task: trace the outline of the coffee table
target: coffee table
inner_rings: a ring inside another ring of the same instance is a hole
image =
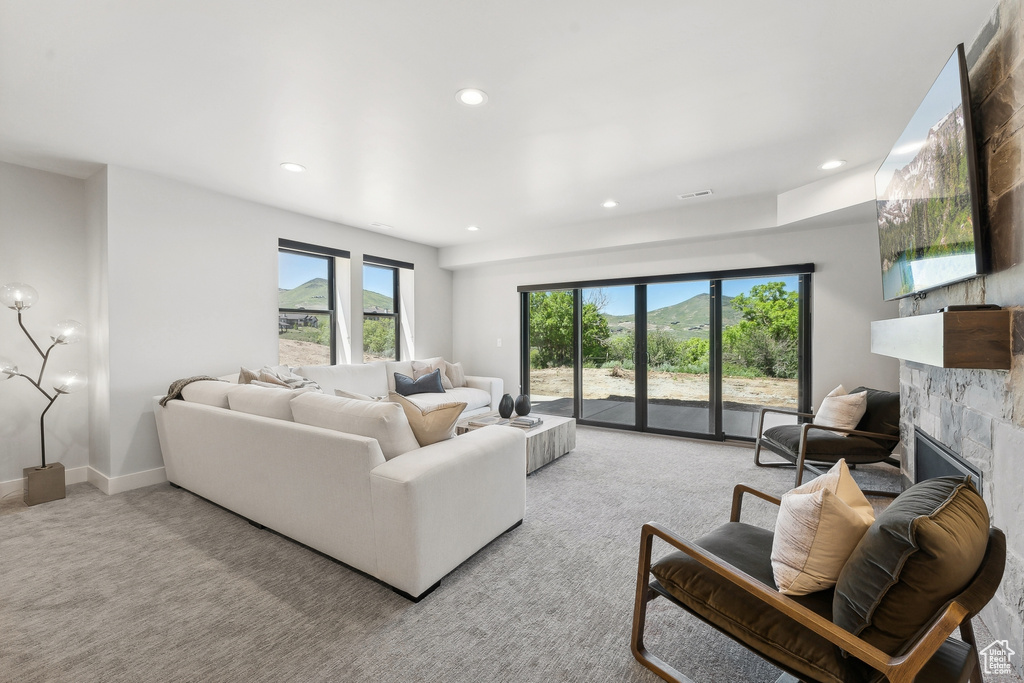
[[[544,421],[536,427],[524,430],[527,441],[527,456],[526,475],[531,473],[574,449],[576,444],[576,419],[557,416],[532,414],[540,418]],[[468,422],[487,416],[497,416],[498,412],[493,412],[460,419],[456,424],[456,434],[462,434],[481,427],[470,426]]]

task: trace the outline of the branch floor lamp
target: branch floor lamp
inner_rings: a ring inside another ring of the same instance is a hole
[[[0,381],[17,376],[26,379],[49,401],[40,416],[39,424],[40,432],[41,466],[25,468],[23,472],[25,479],[25,504],[32,505],[65,498],[65,468],[60,462],[47,464],[45,438],[45,416],[59,397],[83,387],[86,381],[85,375],[75,369],[58,375],[52,383],[52,393],[43,387],[43,379],[50,354],[54,347],[79,342],[85,335],[84,325],[73,320],[64,320],[57,322],[50,334],[52,344],[44,351],[28,331],[22,320],[22,312],[34,304],[38,296],[36,289],[21,283],[10,283],[0,288],[0,304],[17,311],[19,325],[42,359],[42,363],[36,379],[19,371],[17,366],[8,359],[0,357]]]

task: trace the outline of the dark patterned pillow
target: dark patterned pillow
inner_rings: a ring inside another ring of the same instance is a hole
[[[408,376],[397,372],[394,373],[397,393],[404,396],[408,396],[420,393],[444,393],[444,389],[440,378],[440,369],[435,370],[415,380]]]

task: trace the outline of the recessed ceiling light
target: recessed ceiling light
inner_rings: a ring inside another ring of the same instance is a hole
[[[460,89],[456,94],[457,101],[467,106],[480,106],[486,103],[488,99],[487,95],[484,91],[474,88]]]
[[[605,208],[613,208],[619,205],[619,203],[612,199],[608,199],[601,205]]]
[[[306,168],[302,165],[297,163],[291,162],[285,162],[280,164],[281,168],[287,171],[298,173],[305,172]]]
[[[845,164],[847,162],[844,160],[829,160],[820,165],[821,170],[831,170],[839,167]]]
[[[479,227],[474,225],[470,225],[472,226],[468,226],[467,229],[469,231],[479,231]]]

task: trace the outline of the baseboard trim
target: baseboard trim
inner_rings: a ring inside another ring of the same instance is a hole
[[[82,483],[89,481],[89,473],[92,469],[86,466],[71,468],[65,468],[65,481],[67,485]],[[0,498],[6,498],[11,495],[24,492],[25,478],[20,478],[13,480],[0,482]]]
[[[167,481],[165,468],[161,467],[117,477],[108,477],[91,467],[87,467],[88,477],[87,481],[107,495],[113,495],[134,489],[162,483]]]

